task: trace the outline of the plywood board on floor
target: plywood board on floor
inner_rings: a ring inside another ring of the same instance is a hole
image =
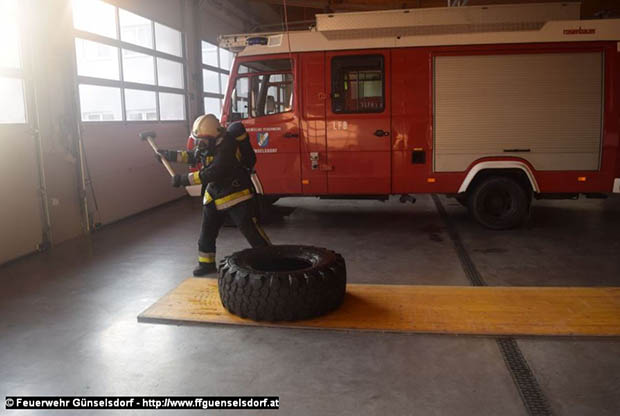
[[[276,323],[262,323],[240,318],[227,312],[220,303],[216,279],[189,278],[138,316],[139,322],[224,324],[346,330],[369,330],[426,333],[489,335],[584,336],[620,336],[620,287],[480,287],[380,285],[347,284],[347,295],[341,308],[323,317],[304,321]]]

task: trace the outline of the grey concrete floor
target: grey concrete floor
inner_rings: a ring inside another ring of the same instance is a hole
[[[279,395],[282,415],[523,415],[527,413],[494,338],[214,326],[187,327],[136,323],[136,315],[190,275],[196,258],[196,240],[200,223],[200,206],[197,200],[183,199],[104,228],[90,237],[73,240],[42,254],[30,256],[0,267],[0,397],[8,395]],[[282,199],[277,205],[291,214],[265,226],[274,243],[315,244],[341,251],[347,262],[349,283],[469,285],[444,224],[430,196],[421,196],[414,206],[394,201],[326,201],[298,198]],[[530,222],[522,229],[504,232],[490,232],[473,223],[457,202],[441,198],[484,280],[490,285],[620,285],[620,200],[535,201]],[[517,341],[556,415],[617,415],[620,408],[620,339],[526,338]],[[235,228],[225,228],[219,237],[219,256],[244,248],[247,244]]]

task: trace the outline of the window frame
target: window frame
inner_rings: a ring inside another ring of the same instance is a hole
[[[248,84],[247,111],[248,117],[243,118],[235,119],[235,121],[251,119],[252,104],[252,100],[251,95],[252,93],[250,76],[246,74],[238,74],[234,79],[235,84],[232,91],[236,91],[236,85],[238,80],[243,79],[248,79]],[[233,111],[232,113],[233,97],[231,93],[228,115],[229,119],[232,115]]]
[[[248,82],[248,117],[239,119],[239,120],[256,119],[267,117],[280,116],[284,114],[295,113],[297,96],[296,91],[296,61],[287,57],[278,57],[274,58],[261,59],[262,61],[279,60],[287,60],[291,61],[291,67],[287,70],[282,70],[247,72],[239,73],[238,71],[241,66],[247,63],[256,62],[256,59],[250,60],[244,60],[239,62],[234,65],[236,69],[234,79],[229,77],[229,83],[234,80],[233,92],[236,87],[237,80],[241,78],[247,78],[251,81]],[[271,114],[267,114],[259,116],[252,116],[253,107],[252,102],[252,83],[251,78],[263,75],[271,75],[274,74],[291,74],[292,100],[290,110]],[[227,109],[228,119],[232,116],[233,96],[231,95]]]
[[[26,76],[23,61],[21,63],[21,68],[14,68],[0,67],[0,77],[11,79],[15,79],[21,82],[22,99],[24,115],[24,120],[20,122],[16,122],[0,123],[0,128],[6,128],[10,126],[18,127],[21,126],[29,126],[31,122],[29,108],[29,97],[28,84],[29,80]],[[22,45],[20,41],[20,48]]]
[[[18,11],[17,27],[18,35],[17,43],[19,63],[19,67],[6,67],[0,66],[0,77],[14,79],[21,81],[22,100],[23,104],[24,118],[24,122],[18,122],[0,123],[0,129],[29,128],[32,122],[30,111],[31,101],[31,92],[29,88],[31,80],[29,67],[25,61],[24,49],[26,46],[24,38],[24,34],[23,25],[20,20]],[[23,6],[19,2],[15,2],[18,9]]]
[[[232,68],[234,64],[235,55],[233,51],[226,50],[233,55],[233,62],[231,62],[231,69],[226,69],[222,68],[221,55],[221,50],[226,48],[222,48],[218,45],[209,41],[201,39],[200,44],[201,83],[202,99],[201,105],[203,114],[206,112],[204,101],[205,98],[214,98],[219,99],[220,114],[216,115],[219,119],[224,113],[224,102],[228,86],[230,85],[231,79]],[[203,70],[204,70],[216,73],[218,80],[218,92],[206,92],[205,90]],[[203,42],[215,47],[216,47],[217,66],[204,63],[204,58],[202,53],[203,47],[202,49]],[[222,87],[222,75],[228,76],[228,82],[226,86]]]
[[[116,38],[110,38],[94,33],[85,31],[72,27],[72,34],[74,39],[82,39],[117,48],[119,71],[119,80],[114,80],[78,75],[77,70],[77,58],[75,48],[73,48],[74,70],[76,82],[79,117],[81,123],[143,123],[147,122],[170,123],[187,122],[189,106],[188,99],[186,33],[153,19],[115,5],[111,3],[107,3],[115,8]],[[82,120],[82,112],[79,94],[79,85],[90,85],[119,88],[121,99],[121,120],[96,121]],[[152,37],[152,48],[142,46],[127,42],[121,40],[120,11],[121,9],[144,18],[150,21]],[[125,81],[124,79],[123,50],[144,54],[153,58],[154,85]],[[157,117],[155,120],[128,120],[125,96],[125,89],[150,91],[155,92],[156,113]],[[180,63],[183,67],[182,73],[183,77],[183,88],[168,87],[159,85],[157,59],[159,58],[165,59]],[[157,41],[155,30],[156,23],[178,31],[181,35],[181,57],[157,50]],[[177,120],[162,120],[159,93],[171,93],[183,96],[184,110],[183,108],[184,118]]]
[[[383,54],[374,53],[370,53],[366,54],[340,55],[331,57],[330,62],[330,94],[331,98],[330,103],[330,109],[333,114],[379,114],[385,112],[386,108],[386,71],[385,58]],[[354,68],[358,73],[361,71],[370,70],[368,67],[364,68],[360,66],[339,67],[337,71],[334,70],[334,60],[358,59],[363,57],[371,57],[380,58],[381,65],[379,69],[381,72],[381,94],[382,104],[380,108],[375,110],[341,111],[335,111],[335,99],[334,94],[341,91],[335,89],[335,87],[340,81],[343,68]],[[334,78],[338,73],[338,79]]]
[[[185,54],[185,41],[183,32],[168,25],[160,22],[153,19],[147,19],[152,21],[153,45],[153,50],[161,53],[168,56],[173,56],[177,58],[184,58]],[[156,25],[158,25],[164,28],[179,32],[181,36],[181,55],[176,55],[172,53],[165,52],[158,49],[156,40],[157,36]]]
[[[275,75],[290,75],[291,77],[290,81],[291,87],[291,105],[289,110],[285,111],[278,112],[270,114],[254,115],[256,112],[253,104],[250,108],[250,118],[256,119],[259,118],[273,116],[293,112],[294,102],[294,77],[292,68],[290,72],[273,71],[275,72],[265,72],[245,74],[248,78]],[[266,104],[266,100],[269,91],[269,87],[265,89],[265,100],[262,104],[264,112]],[[251,104],[253,100],[251,96],[253,90],[250,88],[249,93],[250,95],[249,100]],[[262,84],[259,79],[259,86],[262,90]],[[288,81],[280,81],[280,83],[288,83]],[[269,81],[268,84],[273,84],[273,82]],[[250,80],[250,86],[252,85]]]

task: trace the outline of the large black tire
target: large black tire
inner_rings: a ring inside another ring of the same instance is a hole
[[[346,266],[343,257],[333,251],[319,247],[288,245],[281,245],[243,250],[225,258],[220,264],[218,285],[220,297],[223,305],[227,310],[236,315],[258,321],[292,321],[313,318],[327,313],[339,307],[343,301],[346,288]]]
[[[500,230],[514,228],[524,223],[529,214],[530,203],[531,199],[528,192],[515,180],[509,177],[503,176],[490,176],[483,179],[478,183],[470,194],[468,200],[468,205],[471,213],[478,222],[489,229]]]

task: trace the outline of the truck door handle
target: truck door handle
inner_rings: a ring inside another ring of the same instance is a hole
[[[298,133],[290,132],[286,132],[283,136],[283,137],[288,138],[295,138],[299,137],[299,135]]]
[[[374,135],[379,137],[388,136],[390,135],[390,133],[389,131],[385,131],[381,129],[379,129],[374,132]]]

